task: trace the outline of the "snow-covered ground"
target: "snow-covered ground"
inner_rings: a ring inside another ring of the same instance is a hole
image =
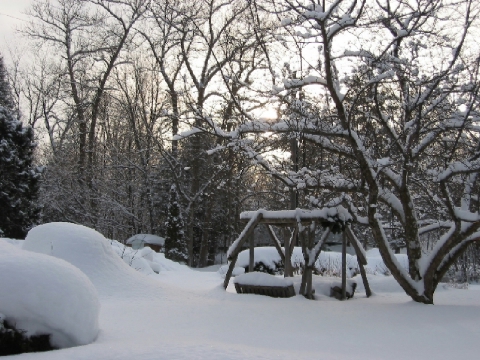
[[[205,359],[376,359],[473,359],[478,357],[477,341],[480,337],[480,286],[471,285],[467,291],[441,286],[436,293],[434,307],[415,303],[408,298],[390,276],[369,274],[369,281],[375,296],[366,299],[361,279],[357,278],[358,288],[353,299],[342,302],[323,295],[336,278],[314,277],[317,301],[309,301],[300,296],[286,299],[278,299],[255,295],[237,295],[231,282],[226,292],[222,286],[223,279],[215,266],[208,271],[196,271],[164,259],[162,254],[147,254],[151,263],[158,263],[159,274],[132,270],[127,263],[132,263],[128,257],[120,258],[117,243],[111,243],[92,232],[91,236],[98,244],[86,240],[87,247],[69,244],[68,234],[73,234],[70,227],[58,224],[49,229],[38,229],[34,237],[50,239],[34,249],[28,238],[23,246],[68,260],[85,273],[96,288],[101,306],[99,317],[99,335],[93,343],[44,353],[24,354],[4,359],[114,359],[118,360]],[[296,276],[293,280],[298,292],[300,279]],[[20,295],[29,296],[20,289],[16,289]],[[70,253],[69,247],[75,247],[76,254]]]

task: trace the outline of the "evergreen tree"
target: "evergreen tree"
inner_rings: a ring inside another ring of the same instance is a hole
[[[33,165],[33,152],[35,147],[33,131],[32,127],[23,127],[22,123],[15,119],[10,110],[0,105],[0,222],[0,236],[23,239],[31,227],[37,223],[39,219],[40,209],[37,203],[38,198],[40,170]]]
[[[15,107],[12,94],[10,85],[7,79],[7,72],[3,62],[3,58],[0,54],[0,106],[4,107],[11,111],[13,111]]]
[[[167,230],[165,242],[165,257],[174,261],[182,263],[187,263],[188,259],[188,252],[187,243],[184,234],[184,224],[180,209],[177,190],[175,185],[172,185],[170,189],[169,205],[168,210],[166,225]]]

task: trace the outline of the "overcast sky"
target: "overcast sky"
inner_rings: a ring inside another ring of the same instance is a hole
[[[14,35],[14,29],[23,23],[20,19],[26,19],[26,17],[23,13],[26,8],[34,1],[32,0],[0,0],[0,52],[4,53],[9,46],[16,45],[20,40]]]

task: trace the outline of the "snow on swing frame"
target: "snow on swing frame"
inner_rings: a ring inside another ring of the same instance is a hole
[[[243,245],[248,238],[253,239],[253,230],[260,224],[265,224],[277,250],[285,265],[285,277],[293,276],[289,270],[291,266],[291,256],[295,242],[286,240],[284,250],[272,229],[272,225],[294,227],[293,239],[299,235],[305,262],[305,268],[303,272],[300,293],[309,299],[314,299],[312,288],[312,276],[314,264],[320,254],[322,246],[330,233],[343,232],[342,263],[342,294],[341,299],[347,299],[346,286],[346,237],[348,237],[356,252],[359,266],[367,297],[372,294],[366,276],[364,267],[367,263],[365,250],[351,229],[352,216],[343,206],[327,207],[312,210],[302,209],[274,211],[269,211],[262,209],[240,213],[240,219],[247,222],[246,226],[238,237],[227,250],[227,257],[230,263],[224,282],[224,288],[227,289],[236,262]],[[314,245],[314,235],[317,224],[321,224],[325,229],[320,240]],[[253,256],[252,250],[249,255]],[[251,264],[253,259],[249,259]],[[250,246],[253,247],[253,241]]]

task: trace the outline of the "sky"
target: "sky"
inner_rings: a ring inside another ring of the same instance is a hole
[[[23,14],[25,10],[34,0],[0,0],[0,52],[6,56],[8,49],[14,45],[18,45],[22,40],[18,35],[15,35],[15,29],[21,26],[23,22],[27,17]]]

